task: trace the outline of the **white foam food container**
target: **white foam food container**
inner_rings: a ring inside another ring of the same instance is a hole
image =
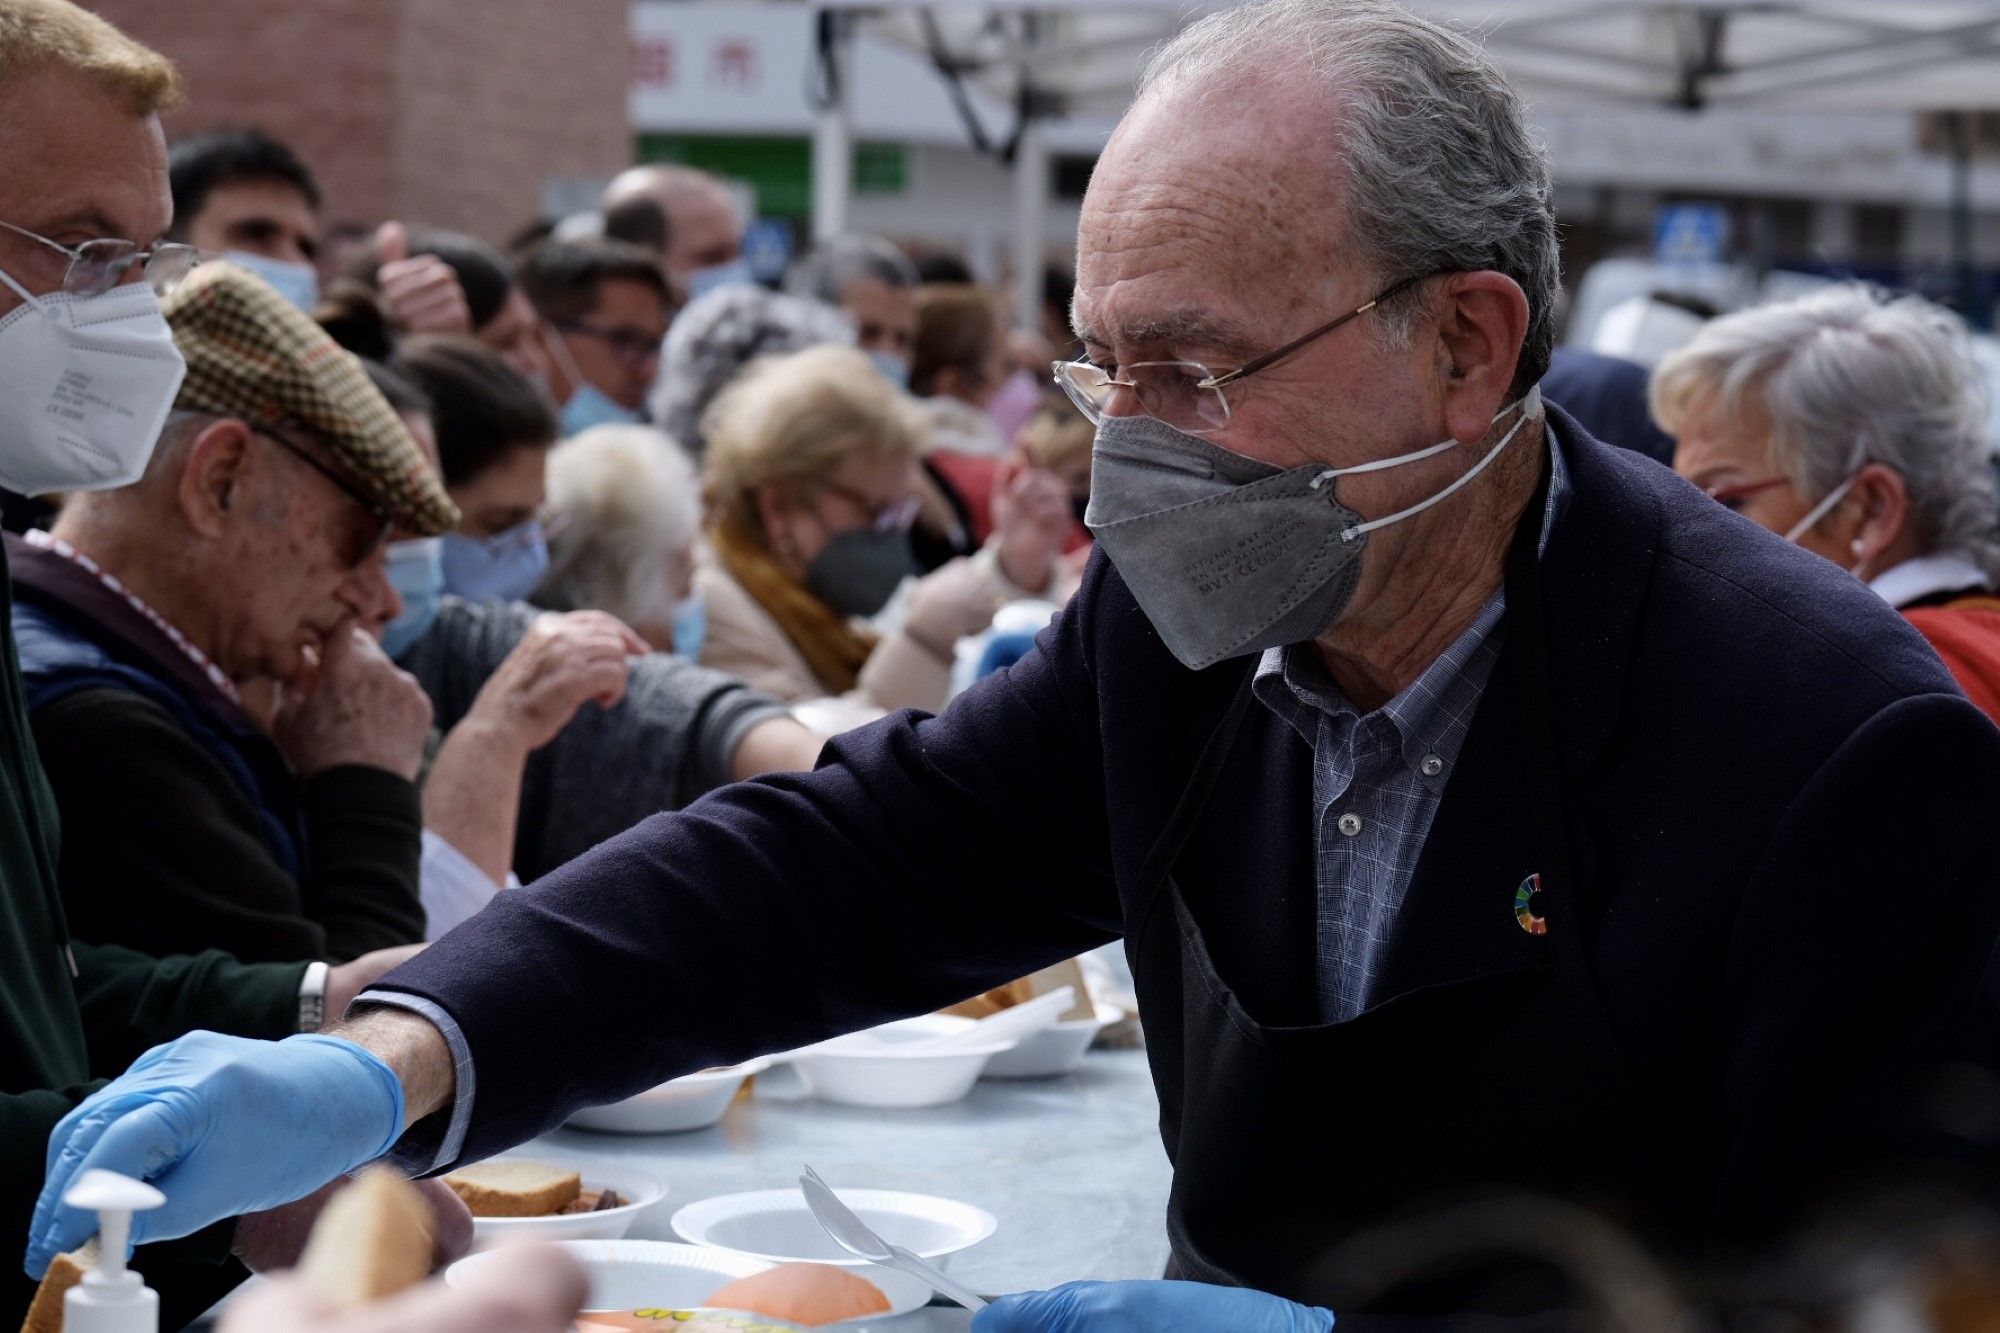
[[[788,1056],[810,1094],[827,1101],[860,1107],[906,1109],[945,1105],[965,1098],[992,1057],[1017,1045],[1013,1038],[947,1053],[925,1053],[904,1048],[916,1042],[969,1027],[975,1020],[945,1015],[927,1015],[890,1023],[794,1052]]]
[[[592,1283],[585,1309],[607,1311],[654,1307],[693,1308],[701,1306],[713,1292],[730,1282],[774,1267],[770,1262],[712,1248],[658,1241],[616,1239],[557,1241],[557,1245],[582,1264]],[[490,1250],[466,1257],[449,1266],[443,1277],[452,1286],[477,1286],[487,1274],[505,1268],[510,1258],[504,1250]]]
[[[1061,1021],[1022,1037],[1014,1049],[994,1055],[983,1070],[983,1078],[1022,1079],[1057,1077],[1074,1071],[1100,1032],[1122,1017],[1121,1010],[1099,1003],[1092,1018]]]
[[[619,1102],[578,1111],[566,1122],[569,1127],[608,1133],[631,1134],[679,1133],[707,1128],[719,1122],[747,1078],[769,1067],[771,1061],[762,1058],[739,1065],[694,1073],[663,1084]]]
[[[690,1243],[772,1263],[803,1262],[823,1263],[858,1273],[881,1289],[897,1314],[926,1305],[933,1294],[926,1284],[905,1274],[877,1267],[842,1250],[822,1229],[797,1189],[746,1192],[705,1200],[680,1208],[671,1219],[674,1232]],[[937,1196],[895,1191],[836,1187],[836,1194],[878,1235],[948,1269],[952,1257],[988,1239],[999,1227],[993,1214],[974,1205]]]

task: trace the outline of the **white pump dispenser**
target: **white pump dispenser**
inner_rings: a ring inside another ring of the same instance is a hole
[[[132,1212],[157,1208],[165,1203],[165,1196],[153,1186],[113,1172],[93,1169],[84,1173],[62,1198],[68,1206],[96,1212],[99,1218],[99,1257],[97,1267],[66,1293],[64,1309],[64,1333],[158,1333],[159,1303],[157,1293],[145,1286],[139,1274],[125,1267]]]

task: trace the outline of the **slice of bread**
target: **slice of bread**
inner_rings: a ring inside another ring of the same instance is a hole
[[[77,1250],[59,1254],[51,1263],[37,1290],[22,1326],[22,1333],[60,1333],[64,1325],[64,1301],[67,1291],[82,1281],[83,1277],[97,1265],[99,1241],[94,1237]]]
[[[442,1178],[475,1217],[537,1217],[555,1214],[581,1195],[580,1173],[530,1159],[506,1158],[485,1161],[448,1174]]]
[[[416,1188],[387,1167],[373,1167],[361,1173],[353,1183],[334,1194],[317,1219],[300,1261],[298,1275],[306,1290],[335,1309],[355,1306],[396,1293],[422,1280],[432,1268],[434,1241],[432,1212]]]

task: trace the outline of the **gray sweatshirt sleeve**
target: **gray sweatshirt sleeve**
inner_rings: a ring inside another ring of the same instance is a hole
[[[528,882],[660,810],[676,809],[730,780],[731,760],[744,735],[755,725],[785,712],[780,704],[736,679],[667,654],[653,654],[635,660],[625,698],[610,711],[587,703],[553,741],[530,757],[524,780],[515,851],[515,873]],[[517,644],[540,611],[525,604],[493,602],[474,604],[447,596],[435,624],[400,660],[430,695],[439,728],[455,726],[469,710],[481,686]]]

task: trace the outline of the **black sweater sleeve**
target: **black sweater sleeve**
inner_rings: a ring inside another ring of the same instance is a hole
[[[414,785],[385,771],[353,767],[330,769],[304,784],[301,801],[307,838],[305,875],[297,879],[271,852],[250,799],[218,761],[162,708],[138,695],[110,689],[78,691],[39,710],[32,719],[36,742],[60,809],[63,834],[58,878],[75,937],[122,945],[156,956],[220,949],[245,962],[345,961],[372,949],[421,941],[425,919],[417,892],[422,820]]]

